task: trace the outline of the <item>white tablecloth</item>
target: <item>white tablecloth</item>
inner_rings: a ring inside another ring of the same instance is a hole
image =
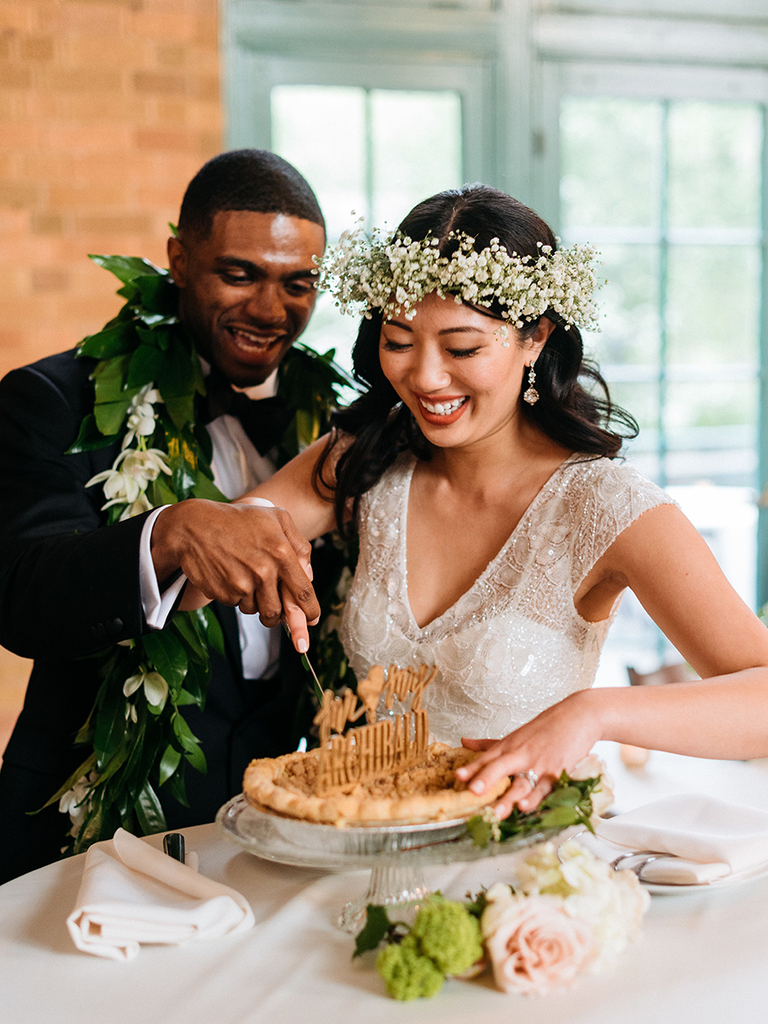
[[[450,981],[434,1000],[401,1004],[386,998],[370,954],[352,962],[353,940],[336,926],[342,904],[365,893],[368,872],[332,875],[260,861],[220,836],[213,824],[185,830],[188,848],[199,851],[201,871],[241,891],[252,903],[257,926],[247,934],[179,948],[145,947],[131,964],[115,963],[76,952],[64,926],[80,884],[83,858],[79,857],[40,869],[0,887],[0,1019],[6,1024],[280,1024],[339,1022],[447,1024],[479,1020],[520,1021],[536,1024],[765,1024],[768,1012],[768,876],[732,888],[653,898],[640,942],[630,946],[613,973],[582,979],[576,987],[543,998],[506,996],[496,991],[488,978],[468,982]],[[617,804],[622,811],[668,792],[700,791],[768,809],[768,762],[706,762],[654,753],[645,770],[617,772]],[[455,897],[505,877],[506,856],[470,864],[427,868],[428,881]],[[147,840],[160,846],[160,836]]]

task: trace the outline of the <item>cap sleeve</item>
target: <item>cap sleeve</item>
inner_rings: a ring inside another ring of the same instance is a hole
[[[663,489],[626,464],[605,459],[575,464],[574,486],[571,497],[580,504],[580,512],[577,518],[578,526],[573,535],[572,562],[572,584],[574,593],[595,564],[622,532],[648,510],[661,505],[678,505]]]

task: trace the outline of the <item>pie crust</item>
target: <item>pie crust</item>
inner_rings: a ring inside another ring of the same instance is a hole
[[[509,786],[510,780],[504,777],[483,794],[477,795],[455,776],[455,769],[474,760],[476,753],[463,747],[452,748],[445,744],[433,743],[428,750],[424,763],[379,778],[357,783],[324,795],[316,795],[315,788],[319,759],[318,750],[253,760],[245,771],[243,788],[246,798],[250,804],[299,819],[341,825],[369,824],[417,823],[467,817],[495,801]]]

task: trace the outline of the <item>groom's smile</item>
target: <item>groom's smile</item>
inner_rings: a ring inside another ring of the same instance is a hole
[[[315,305],[317,273],[314,258],[324,251],[325,237],[322,226],[299,217],[244,211],[218,211],[207,239],[170,239],[169,246],[172,274],[180,290],[180,317],[192,334],[202,355],[211,361],[230,382],[242,388],[262,383],[276,369],[288,348],[305,328]]]

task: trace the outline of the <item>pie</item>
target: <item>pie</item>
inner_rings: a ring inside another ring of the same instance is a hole
[[[497,800],[510,784],[508,777],[501,779],[485,793],[477,795],[455,776],[456,769],[474,760],[476,753],[463,747],[453,748],[441,743],[433,743],[427,750],[427,757],[422,763],[361,782],[357,782],[323,795],[316,794],[320,751],[287,754],[279,757],[253,760],[244,774],[244,792],[249,804],[295,818],[343,826],[348,825],[380,823],[417,823],[467,817]]]

